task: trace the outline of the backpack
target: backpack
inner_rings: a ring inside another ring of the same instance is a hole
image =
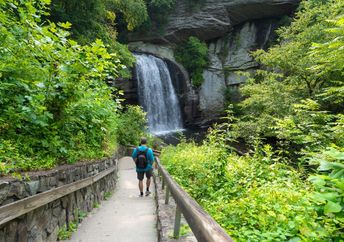
[[[147,157],[148,148],[147,147],[144,151],[140,151],[138,147],[137,149],[137,154],[136,163],[136,167],[140,169],[144,169],[148,166],[148,162]]]

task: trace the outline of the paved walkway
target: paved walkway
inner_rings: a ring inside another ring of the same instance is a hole
[[[70,242],[157,242],[156,215],[156,206],[153,195],[147,197],[138,197],[139,193],[137,184],[136,173],[134,169],[134,163],[130,157],[125,157],[119,160],[119,178],[116,189],[113,196],[107,201],[102,202],[101,206],[90,213],[81,224],[78,229],[73,235]],[[152,180],[150,191],[154,191],[154,184]]]

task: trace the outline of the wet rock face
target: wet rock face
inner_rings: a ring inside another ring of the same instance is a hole
[[[259,67],[257,62],[252,58],[251,52],[257,49],[266,48],[269,42],[274,36],[274,31],[277,27],[278,19],[266,19],[247,22],[237,26],[230,32],[224,36],[214,41],[210,42],[208,55],[210,62],[209,67],[204,71],[203,76],[205,80],[199,92],[200,107],[199,106],[203,119],[210,119],[219,115],[224,108],[225,100],[225,88],[236,86],[245,81],[244,77],[237,74],[236,71],[253,71]]]
[[[184,0],[177,0],[173,11],[168,18],[164,31],[154,31],[141,34],[134,33],[128,36],[130,41],[143,41],[157,43],[176,43],[184,40],[191,36],[196,36],[202,40],[208,40],[221,37],[230,31],[235,26],[245,22],[251,20],[275,17],[279,17],[289,13],[298,6],[299,0],[207,0],[196,5]]]

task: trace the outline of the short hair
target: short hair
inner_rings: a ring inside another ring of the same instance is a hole
[[[147,138],[143,137],[142,136],[140,143],[142,145],[147,144]]]

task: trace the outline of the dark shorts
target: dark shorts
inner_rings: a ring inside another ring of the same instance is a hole
[[[144,174],[146,174],[146,178],[148,179],[152,177],[152,172],[153,170],[152,169],[144,172],[137,172],[137,176],[138,180],[142,181],[144,178]]]

